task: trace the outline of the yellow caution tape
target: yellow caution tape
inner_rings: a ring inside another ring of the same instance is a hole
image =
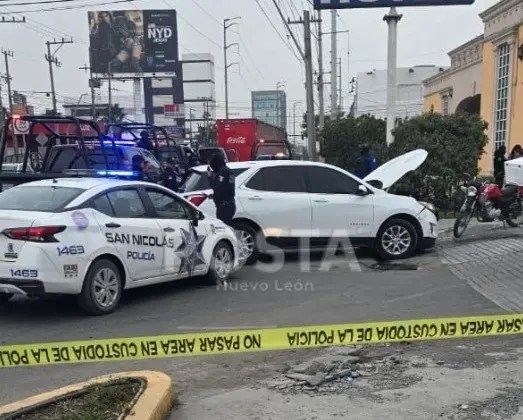
[[[100,339],[81,341],[0,346],[0,367],[35,366],[54,364],[121,361],[172,357],[209,355],[278,350],[394,342],[495,336],[519,334],[523,332],[523,314],[508,314],[504,315],[449,318],[317,326],[196,333],[143,337]]]

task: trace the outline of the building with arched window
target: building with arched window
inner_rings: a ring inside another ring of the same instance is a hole
[[[517,144],[523,144],[523,85],[521,81],[523,74],[523,5],[521,0],[502,0],[478,15],[484,25],[484,33],[450,52],[451,68],[424,81],[425,90],[424,103],[424,110],[447,114],[457,112],[479,113],[484,120],[489,124],[487,132],[489,140],[482,158],[479,163],[481,173],[486,174],[492,173],[494,151],[503,144],[509,150]]]

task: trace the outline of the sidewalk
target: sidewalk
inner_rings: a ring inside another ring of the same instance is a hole
[[[474,218],[469,221],[468,229],[481,227],[485,230],[489,230],[494,228],[498,228],[503,226],[502,222],[494,221],[496,222],[482,223],[479,222]],[[455,218],[450,218],[446,219],[439,219],[439,233],[450,231],[452,231],[455,220]]]

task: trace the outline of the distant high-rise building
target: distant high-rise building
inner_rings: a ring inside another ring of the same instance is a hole
[[[209,121],[216,120],[215,70],[214,55],[207,53],[202,53],[194,54],[182,54],[183,70],[184,98],[187,130],[192,122],[195,128],[198,124],[202,125]]]
[[[282,90],[269,90],[265,91],[251,91],[252,105],[252,117],[264,122],[287,130],[287,112],[286,93]]]

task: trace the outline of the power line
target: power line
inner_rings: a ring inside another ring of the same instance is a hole
[[[180,15],[178,13],[178,16],[183,22],[189,26],[203,37],[205,38],[210,42],[220,48],[222,47],[222,46],[209,37],[189,22]],[[163,3],[170,8],[170,9],[175,10],[166,0],[162,0]]]
[[[129,3],[132,0],[114,0],[101,3],[92,3],[74,6],[55,7],[43,9],[31,10],[22,10],[12,11],[4,13],[5,12],[0,12],[0,15],[17,14],[35,13],[55,11],[80,9],[88,7],[99,6],[103,6],[109,4]],[[27,3],[24,5],[39,5],[38,1],[33,3]]]
[[[210,18],[221,27],[222,23],[212,15],[203,7],[201,6],[197,0],[193,0],[194,5]],[[256,79],[251,71],[249,66],[243,58],[241,52],[238,55],[245,66],[248,72],[253,80],[259,80],[257,79]],[[240,40],[242,44],[244,44],[238,31],[238,37]],[[249,55],[248,50],[246,47],[246,55]],[[260,72],[259,72],[262,78],[264,77],[262,73]]]
[[[260,3],[259,0],[255,0],[255,1],[262,12],[270,24],[276,32],[280,38],[286,46],[298,60],[302,59],[296,54],[294,50],[287,42],[278,30],[265,10]]]

